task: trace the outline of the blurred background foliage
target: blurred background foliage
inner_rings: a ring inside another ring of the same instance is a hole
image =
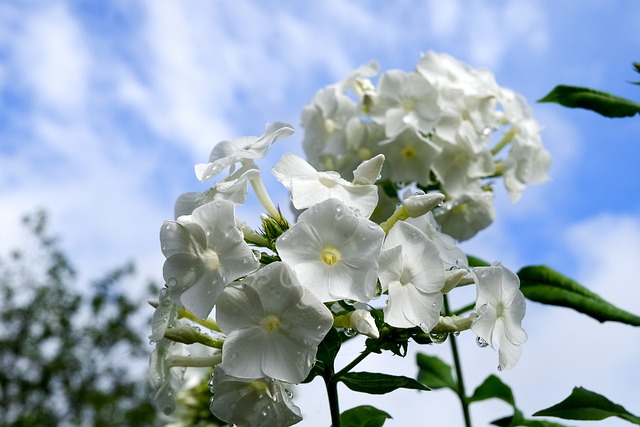
[[[134,265],[127,262],[88,284],[79,283],[74,266],[62,250],[58,239],[49,233],[46,211],[39,210],[22,218],[26,236],[20,247],[0,256],[0,426],[154,426],[155,412],[148,398],[144,378],[148,356],[148,348],[138,325],[147,326],[151,312],[145,305],[133,301],[122,290],[123,283],[136,280]]]

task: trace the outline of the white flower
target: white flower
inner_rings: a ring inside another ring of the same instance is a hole
[[[150,356],[149,368],[146,375],[146,380],[151,392],[151,399],[155,402],[157,409],[163,412],[164,414],[169,415],[175,410],[175,391],[172,383],[177,381],[177,374],[171,372],[170,355],[177,343],[162,338],[157,344]]]
[[[403,221],[398,221],[391,229],[385,240],[380,260],[380,268],[379,277],[383,291],[388,291],[389,296],[384,312],[385,322],[394,327],[407,328],[418,326],[426,332],[430,331],[438,322],[440,311],[443,305],[443,298],[441,291],[445,282],[445,275],[444,268],[440,260],[437,247],[417,228]]]
[[[214,396],[211,402],[210,409],[213,414],[220,419],[238,427],[251,427],[255,426],[268,427],[287,427],[302,421],[301,411],[292,401],[290,393],[282,382],[268,378],[252,379],[238,378],[227,374],[221,366],[217,366],[214,371],[213,378],[213,390]]]
[[[409,182],[416,182],[423,185],[428,185],[430,181],[430,171],[432,163],[438,158],[441,149],[429,139],[423,136],[411,129],[407,129],[394,138],[385,140],[380,142],[380,150],[385,156],[387,160],[387,166],[383,169],[384,176],[394,181]]]
[[[478,143],[478,139],[470,124],[463,122],[456,137],[456,144],[443,144],[441,152],[433,163],[432,168],[446,192],[455,195],[467,193],[477,185],[480,179],[491,175],[496,171],[492,155],[483,144]]]
[[[399,70],[391,70],[382,74],[378,83],[377,95],[373,97],[373,104],[369,112],[373,120],[380,124],[384,124],[387,137],[394,137],[407,129],[429,133],[440,117],[441,113],[437,101],[438,94],[435,88],[421,74],[414,72],[406,72]]]
[[[497,344],[499,357],[499,370],[511,369],[519,360],[522,350],[520,346],[526,341],[527,335],[520,325],[524,317],[526,308],[524,296],[519,289],[520,283],[517,275],[500,264],[496,263],[490,267],[480,267],[473,269],[477,280],[477,292],[476,311],[478,315],[472,324],[471,328],[477,335],[494,348]]]
[[[236,377],[256,379],[268,377],[291,383],[299,383],[305,379],[314,363],[318,345],[332,326],[333,317],[328,309],[312,294],[305,291],[290,268],[282,262],[275,262],[264,267],[247,277],[239,284],[227,287],[217,300],[216,319],[219,327],[227,336],[223,346],[222,366],[227,373]]]
[[[159,303],[152,317],[151,325],[152,333],[149,337],[150,342],[159,342],[164,336],[166,329],[178,319],[178,314],[179,308],[170,298],[169,292],[167,288],[162,288],[159,293]]]
[[[195,208],[215,200],[227,200],[239,204],[245,204],[247,196],[247,185],[250,180],[259,176],[260,170],[254,165],[246,165],[236,170],[226,178],[217,182],[209,189],[204,192],[191,192],[180,195],[177,199],[174,205],[174,218],[176,219],[181,216],[186,215],[191,215]]]
[[[195,171],[197,179],[201,181],[207,180],[219,173],[227,167],[243,161],[263,158],[267,153],[272,143],[280,139],[290,135],[294,132],[293,127],[285,123],[275,122],[267,126],[264,134],[259,137],[251,136],[237,138],[231,141],[221,141],[212,149],[208,164],[195,164]]]
[[[297,223],[277,239],[276,248],[282,260],[294,269],[302,284],[323,302],[347,299],[366,302],[372,299],[375,293],[378,264],[384,233],[380,226],[366,219],[357,217],[350,209],[337,199],[332,198],[311,207],[301,214]]]
[[[489,226],[495,220],[495,211],[493,205],[493,192],[478,190],[467,194],[463,194],[445,202],[443,206],[433,211],[434,217],[437,222],[441,227],[442,232],[450,236],[459,241],[468,240],[481,230]]]
[[[364,309],[355,309],[351,314],[349,319],[350,323],[350,328],[359,333],[367,336],[373,338],[379,338],[379,332],[374,319],[369,311]]]
[[[345,180],[336,172],[331,171],[325,172],[319,172],[303,159],[291,153],[286,153],[278,162],[272,170],[274,175],[291,193],[291,199],[295,209],[304,209],[331,198],[338,199],[354,211],[357,216],[369,217],[377,205],[378,199],[378,192],[376,184],[354,184]]]
[[[414,226],[424,233],[438,248],[440,258],[443,263],[446,270],[457,267],[465,270],[468,266],[467,258],[463,251],[458,247],[456,241],[450,236],[441,232],[439,227],[434,218],[432,212],[429,212],[417,218],[408,218],[406,222]]]
[[[180,217],[177,221],[166,221],[161,229],[160,236],[162,250],[167,259],[164,264],[163,273],[172,300],[180,304],[199,318],[205,319],[210,313],[218,296],[229,283],[257,269],[260,265],[250,248],[244,241],[242,234],[235,224],[235,208],[232,202],[218,200],[198,207],[194,210],[192,215]]]
[[[304,107],[302,114],[302,125],[305,130],[303,145],[304,150],[311,163],[318,167],[320,166],[319,160],[322,155],[340,156],[345,153],[347,145],[347,137],[346,128],[351,119],[358,116],[357,104],[334,87],[330,86],[319,91],[310,104]]]

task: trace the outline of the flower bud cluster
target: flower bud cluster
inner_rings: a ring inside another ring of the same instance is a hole
[[[415,184],[424,189],[436,189],[447,196],[444,204],[434,212],[437,221],[446,233],[459,240],[466,240],[493,222],[495,215],[489,179],[501,177],[512,201],[518,201],[526,185],[546,181],[551,157],[540,140],[540,128],[522,96],[507,88],[499,86],[490,71],[471,67],[447,55],[428,52],[419,60],[415,71],[389,70],[380,75],[376,85],[370,80],[380,72],[377,63],[372,62],[355,71],[342,81],[321,89],[304,109],[302,122],[305,132],[303,144],[309,163],[320,170],[335,170],[348,179],[358,163],[381,153],[387,157],[381,177],[396,183]],[[510,146],[506,155],[502,149]]]

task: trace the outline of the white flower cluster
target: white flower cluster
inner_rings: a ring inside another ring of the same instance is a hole
[[[516,363],[526,336],[520,325],[525,308],[517,277],[500,265],[470,270],[464,253],[458,248],[454,239],[440,231],[431,211],[446,199],[441,193],[409,193],[384,222],[376,223],[370,219],[379,204],[378,182],[385,162],[385,154],[378,154],[356,164],[348,180],[335,171],[319,171],[302,158],[285,153],[272,172],[290,193],[293,206],[303,212],[291,225],[273,203],[262,182],[259,169],[254,160],[265,156],[272,143],[293,132],[292,126],[274,122],[261,137],[246,137],[220,143],[213,148],[208,164],[196,165],[196,176],[202,181],[215,177],[228,168],[228,175],[203,193],[189,193],[177,198],[174,220],[164,222],[160,232],[161,249],[166,258],[163,269],[164,283],[153,319],[151,340],[157,344],[151,358],[148,380],[158,408],[169,415],[174,410],[176,391],[186,368],[208,368],[206,378],[213,394],[209,408],[216,417],[238,426],[289,426],[303,419],[287,387],[304,382],[315,364],[319,345],[333,326],[382,340],[379,328],[415,328],[427,334],[472,329],[485,343],[498,346],[500,369],[508,369]],[[381,145],[389,157],[394,150],[406,150],[397,142],[412,138],[442,153],[450,148],[424,130],[443,125],[442,111],[432,106],[434,96],[424,77],[389,75],[377,95],[367,90],[374,116],[399,138]],[[442,316],[443,295],[461,285],[478,284],[477,310],[468,317]],[[249,183],[268,214],[263,216],[262,230],[256,232],[236,217],[236,205],[245,203]],[[393,90],[408,96],[418,92],[412,112],[402,106],[406,119],[392,111]],[[382,320],[371,315],[378,297],[383,305]],[[332,141],[334,152],[344,142]],[[409,173],[401,179],[419,179]],[[333,113],[336,129],[341,120]],[[476,101],[491,102],[477,94]],[[416,144],[416,155],[424,150]],[[382,105],[390,105],[383,115]]]
[[[309,105],[304,108],[302,121],[305,132],[303,144],[309,163],[319,170],[332,170],[349,179],[353,170],[359,163],[380,153],[387,157],[381,177],[402,185],[414,184],[426,191],[434,189],[446,195],[445,203],[434,211],[435,219],[446,233],[459,240],[466,240],[493,222],[495,216],[490,180],[501,177],[512,201],[518,201],[526,185],[546,181],[551,157],[540,140],[540,128],[522,96],[497,84],[492,73],[487,70],[472,68],[448,55],[429,52],[422,56],[415,71],[388,70],[380,75],[376,86],[370,79],[379,73],[377,62],[372,62],[358,69],[342,81],[320,90]],[[502,149],[510,145],[506,156]]]

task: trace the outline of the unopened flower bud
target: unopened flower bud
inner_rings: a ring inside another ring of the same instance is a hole
[[[374,320],[369,311],[362,309],[357,309],[351,313],[350,322],[350,327],[359,333],[367,336],[374,339],[379,337],[379,332],[376,325]]]
[[[415,195],[407,198],[403,202],[403,204],[409,217],[416,218],[421,216],[432,210],[434,208],[439,204],[444,201],[445,197],[443,194],[437,193],[429,193],[427,194]]]
[[[352,182],[353,184],[368,185],[374,184],[379,178],[385,158],[384,154],[378,154],[378,155],[368,160],[363,161],[353,172],[354,178]]]
[[[460,269],[454,269],[456,270],[445,271],[445,282],[444,286],[441,291],[444,295],[457,286],[466,275],[468,270]]]

